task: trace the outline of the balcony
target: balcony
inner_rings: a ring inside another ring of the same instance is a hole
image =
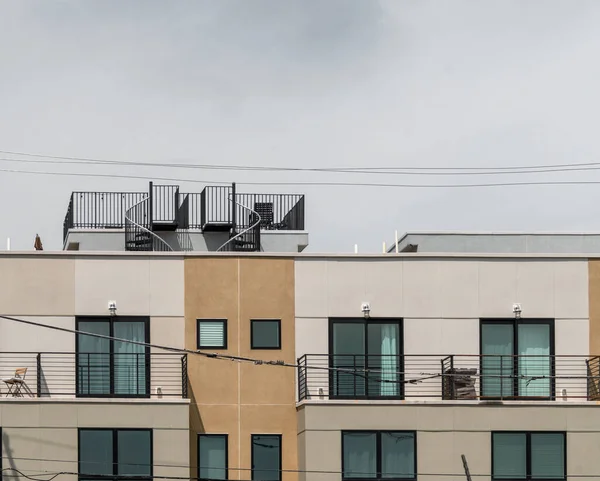
[[[417,355],[387,356],[306,354],[298,360],[298,401],[313,400],[364,400],[477,401],[481,400],[500,401],[600,401],[600,357],[569,356],[441,355]]]
[[[65,398],[175,398],[186,399],[188,379],[187,374],[187,355],[166,353],[138,354],[103,354],[40,352],[1,352],[0,357],[0,378],[5,379],[13,377],[16,370],[27,369],[20,386],[13,387],[13,392],[9,394],[9,386],[0,381],[0,397]]]

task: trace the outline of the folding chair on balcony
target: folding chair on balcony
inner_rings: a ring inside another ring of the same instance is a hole
[[[25,384],[24,380],[27,372],[27,368],[17,368],[13,377],[9,378],[2,379],[8,388],[7,397],[12,394],[14,398],[15,397],[22,396],[22,389]]]

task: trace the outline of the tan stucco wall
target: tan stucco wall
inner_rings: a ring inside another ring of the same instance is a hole
[[[584,405],[566,405],[558,402],[541,405],[530,404],[495,406],[476,405],[430,404],[415,405],[405,404],[387,405],[374,402],[370,405],[343,405],[332,403],[317,405],[301,405],[298,410],[298,428],[301,458],[300,470],[341,472],[341,430],[417,430],[417,468],[420,479],[449,481],[464,476],[461,454],[466,454],[471,474],[484,474],[474,479],[489,480],[491,471],[491,430],[567,431],[567,472],[570,480],[585,479],[577,475],[600,474],[600,458],[595,454],[600,443],[600,411],[595,403]],[[342,478],[340,474],[308,474],[300,480],[338,481]],[[449,474],[454,476],[439,476],[439,474]]]
[[[0,401],[0,423],[2,427],[2,446],[3,468],[12,467],[27,474],[46,472],[78,472],[78,428],[134,428],[153,429],[153,475],[158,476],[186,476],[189,472],[189,402],[184,400],[153,402],[134,400],[57,401],[30,399],[18,400],[10,398]],[[63,475],[61,479],[76,481],[77,476]]]
[[[589,310],[590,338],[589,345],[590,353],[594,355],[600,355],[600,259],[590,259],[588,263],[589,279]]]
[[[185,339],[187,348],[196,349],[196,324],[198,318],[227,319],[228,349],[216,352],[265,360],[275,359],[295,363],[294,292],[294,261],[289,259],[236,258],[223,257],[219,258],[189,258],[185,260]],[[192,407],[190,414],[190,458],[195,466],[197,459],[197,433],[228,434],[230,479],[251,479],[251,434],[282,434],[282,468],[290,470],[297,470],[297,428],[295,402],[295,370],[290,368],[259,365],[189,356],[189,378]],[[251,350],[250,345],[250,319],[281,319],[281,350]],[[284,473],[283,481],[294,481],[298,476],[294,473]],[[197,476],[196,470],[192,468],[191,476]]]

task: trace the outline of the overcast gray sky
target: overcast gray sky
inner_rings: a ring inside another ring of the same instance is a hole
[[[356,166],[434,167],[528,165],[600,161],[600,137],[596,134],[600,109],[600,2],[593,0],[482,1],[374,0],[227,0],[200,1],[118,0],[0,0],[0,150],[139,161],[319,167]],[[380,251],[382,240],[392,241],[395,230],[490,230],[599,231],[600,185],[435,189],[299,186],[240,187],[245,191],[306,193],[310,251],[351,251],[356,242],[362,252]],[[13,249],[32,249],[35,234],[40,233],[46,249],[62,249],[62,224],[71,190],[145,190],[146,180],[45,176],[0,172],[0,250],[11,236]],[[421,177],[293,173],[220,172],[172,169],[13,163],[2,160],[0,169],[37,170],[149,175],[216,181],[298,181],[439,183],[542,180],[600,180],[600,172],[511,176]],[[202,185],[181,182],[183,191],[200,191]]]

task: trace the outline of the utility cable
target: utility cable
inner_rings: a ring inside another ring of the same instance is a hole
[[[600,185],[600,180],[596,181],[542,181],[520,182],[474,183],[444,184],[408,184],[386,183],[346,182],[300,181],[294,182],[238,181],[238,185],[277,186],[308,186],[335,187],[361,187],[423,189],[442,189],[446,188],[455,189],[502,187],[547,186],[586,185]],[[34,171],[14,169],[0,169],[0,172],[22,174],[56,176],[66,176],[115,179],[116,178],[150,180],[191,183],[224,185],[224,181],[189,179],[191,178],[181,178],[150,176],[137,175],[70,172]]]
[[[73,334],[81,335],[158,349],[181,354],[197,355],[207,358],[230,361],[251,363],[257,365],[279,366],[301,370],[315,370],[339,373],[359,377],[371,382],[398,384],[415,384],[441,377],[464,377],[464,374],[458,373],[430,372],[407,372],[381,369],[340,367],[305,365],[296,363],[289,363],[282,360],[264,360],[248,357],[206,352],[206,351],[178,348],[127,339],[101,334],[82,331],[63,327],[44,324],[29,320],[21,319],[9,316],[0,315],[0,319]],[[589,379],[589,376],[529,376],[514,374],[510,376],[502,375],[473,374],[469,377],[478,378],[487,378],[532,380],[558,378],[556,379]],[[400,380],[379,379],[368,376],[370,374],[380,374],[401,376]],[[412,379],[403,379],[405,375],[419,376]],[[434,357],[442,357],[438,355],[430,355]]]
[[[165,167],[179,166],[193,168],[224,170],[249,170],[272,171],[288,171],[297,172],[301,171],[316,172],[337,172],[348,173],[357,172],[361,173],[382,171],[386,172],[393,171],[453,172],[458,171],[517,171],[536,169],[552,169],[600,166],[600,162],[549,164],[503,166],[489,167],[424,167],[404,166],[396,167],[392,166],[376,167],[369,166],[359,167],[339,167],[323,168],[295,167],[267,166],[224,165],[214,164],[176,164],[164,162],[140,162],[83,157],[50,155],[4,150],[0,150],[0,154],[14,155],[57,160],[62,160],[100,164],[129,165],[139,165]],[[18,159],[0,159],[1,160],[13,160],[18,161]]]
[[[600,170],[600,163],[587,166],[561,166],[542,168],[521,168],[497,170],[483,169],[473,167],[468,170],[448,171],[443,168],[436,170],[415,167],[397,168],[392,167],[384,168],[336,168],[278,167],[231,165],[203,164],[171,163],[136,161],[82,160],[54,160],[55,158],[48,160],[16,159],[12,158],[0,158],[2,162],[34,164],[65,165],[99,165],[120,166],[151,167],[175,169],[189,169],[235,171],[284,172],[334,173],[343,174],[378,175],[446,176],[506,175],[590,171]]]

